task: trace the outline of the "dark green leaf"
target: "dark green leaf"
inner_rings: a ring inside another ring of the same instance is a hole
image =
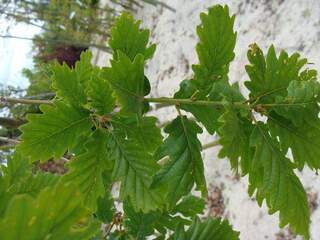
[[[156,219],[157,215],[156,215],[152,213],[147,213],[145,214],[141,212],[135,212],[134,208],[132,207],[130,203],[126,202],[124,204],[125,219],[124,223],[128,230],[129,234],[135,237],[135,239],[140,240],[144,240],[148,236],[152,235],[154,232],[154,228],[153,224]]]
[[[213,6],[215,7],[210,8],[208,14],[201,13],[201,24],[197,29],[200,41],[197,46],[197,50],[200,63],[199,65],[194,65],[193,68],[195,75],[194,79],[190,80],[184,80],[180,85],[179,91],[175,94],[175,98],[190,98],[196,100],[200,100],[215,101],[222,100],[223,96],[228,94],[234,91],[234,87],[230,87],[227,76],[229,68],[229,63],[233,60],[236,34],[233,30],[234,16],[230,17],[229,14],[229,10],[227,6],[223,7],[219,5]],[[218,130],[220,123],[219,125],[218,119],[224,111],[220,106],[203,106],[181,105],[181,108],[193,114],[197,120],[201,122],[206,127],[207,131],[211,134]],[[221,86],[214,86],[214,84],[221,84]],[[219,88],[224,91],[215,91]]]
[[[197,134],[202,133],[202,129],[193,121],[187,119],[184,115],[183,117],[178,117],[165,128],[165,132],[170,134],[160,147],[157,153],[157,160],[169,155],[170,158],[155,176],[153,180],[152,187],[157,188],[165,187],[168,191],[167,197],[170,206],[174,206],[177,201],[184,195],[188,194],[195,182],[197,186],[197,190],[200,190],[203,196],[207,196],[207,190],[205,181],[203,164],[201,156],[201,144],[197,137]]]
[[[188,196],[184,196],[180,202],[173,208],[172,213],[180,213],[186,217],[194,217],[198,214],[202,214],[205,207],[205,200],[202,198],[197,197],[192,195],[186,195]]]
[[[192,224],[187,231],[185,231],[183,225],[178,225],[174,235],[169,238],[172,240],[206,240],[210,239],[219,240],[239,240],[239,232],[234,231],[229,224],[227,220],[223,220],[219,219],[209,218],[201,222],[199,218],[195,218]]]
[[[287,91],[288,93],[286,97],[282,97],[280,96],[276,98],[276,103],[281,104],[278,106],[274,106],[273,109],[280,115],[292,121],[293,124],[297,126],[301,126],[305,124],[310,124],[315,123],[320,121],[318,116],[319,112],[319,108],[317,99],[319,92],[319,83],[313,80],[309,81],[292,81],[289,85]]]
[[[114,203],[110,192],[106,192],[105,194],[106,195],[101,198],[101,197],[98,198],[97,203],[97,210],[95,213],[96,217],[101,221],[106,224],[111,223],[115,213]]]
[[[231,163],[231,167],[236,170],[238,169],[239,160],[243,174],[249,173],[250,166],[251,156],[252,158],[251,150],[249,146],[249,137],[252,131],[253,127],[252,123],[247,119],[240,116],[234,108],[230,105],[220,119],[219,119],[223,125],[219,130],[220,141],[219,141],[222,147],[220,151],[218,156],[221,158],[228,157]]]
[[[268,125],[274,137],[279,137],[281,149],[286,153],[290,147],[294,162],[301,171],[306,163],[310,168],[315,170],[320,169],[320,123],[316,123],[312,124],[305,123],[304,125],[297,127],[287,120],[275,114],[270,116],[268,121]]]
[[[307,239],[309,239],[309,211],[306,193],[302,185],[293,170],[293,165],[288,158],[286,158],[285,153],[280,150],[275,139],[272,139],[267,130],[266,126],[261,123],[257,123],[257,125],[252,133],[250,140],[250,145],[255,148],[254,156],[252,160],[252,169],[249,175],[250,186],[249,191],[252,196],[255,190],[257,191],[256,196],[260,206],[265,198],[271,214],[279,211],[280,223],[280,227],[283,227],[289,223],[291,229],[297,234],[301,234]]]
[[[199,42],[196,47],[200,63],[200,65],[193,66],[196,76],[199,71],[203,72],[206,71],[209,75],[224,75],[228,72],[229,68],[229,64],[234,58],[234,50],[236,39],[236,34],[233,30],[235,16],[230,17],[229,12],[228,6],[215,5],[215,6],[208,9],[208,14],[200,13],[201,23],[197,28],[197,33],[199,37]]]
[[[245,82],[246,87],[250,90],[250,98],[255,100],[259,103],[274,103],[278,96],[286,97],[286,91],[291,81],[297,80],[300,78],[299,74],[302,67],[306,64],[307,60],[305,59],[300,59],[300,55],[296,53],[290,56],[283,50],[277,58],[273,45],[269,48],[267,56],[265,58],[261,49],[256,44],[252,44],[248,52],[248,57],[250,64],[246,66],[246,70],[250,78],[250,81]]]
[[[158,169],[158,166],[152,155],[144,150],[144,148],[140,145],[135,140],[124,135],[122,130],[113,129],[112,138],[109,144],[108,148],[110,152],[110,156],[114,159],[115,163],[112,175],[115,180],[120,180],[121,182],[120,196],[124,201],[128,197],[135,211],[140,211],[147,212],[155,209],[162,208],[163,202],[161,191],[149,189],[152,179],[152,177]]]

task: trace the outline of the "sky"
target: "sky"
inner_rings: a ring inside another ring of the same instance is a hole
[[[32,57],[32,41],[28,40],[15,39],[9,38],[0,38],[0,83],[3,87],[12,86],[19,87],[25,89],[28,85],[28,80],[22,76],[21,72],[23,68],[32,68],[33,64]],[[0,19],[0,35],[9,35],[25,37],[32,38],[35,34],[39,32],[39,29],[33,26],[27,25],[22,23],[14,24],[3,19]],[[8,27],[10,29],[7,31]]]

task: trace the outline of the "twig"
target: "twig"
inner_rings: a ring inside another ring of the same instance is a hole
[[[57,39],[45,38],[47,39],[43,39],[40,41],[55,42],[62,44],[68,44],[80,47],[84,47],[85,48],[91,47],[99,49],[109,53],[111,53],[111,49],[103,45],[96,44],[92,43],[85,43],[79,42],[72,40],[67,40]],[[0,35],[1,38],[11,38],[23,40],[28,40],[32,41],[37,40],[39,39],[25,37],[9,35]]]
[[[5,142],[15,145],[19,143],[21,141],[14,139],[5,137],[1,137],[0,135],[0,140],[1,142]]]
[[[43,93],[35,95],[29,96],[25,96],[25,99],[40,99],[53,98],[56,94],[53,92],[49,92],[47,93]]]
[[[28,99],[17,98],[7,97],[0,97],[0,102],[3,104],[9,103],[16,104],[47,104],[51,105],[54,103],[50,100],[46,100]]]
[[[220,143],[219,139],[205,144],[203,145],[202,146],[202,150],[205,150],[219,145]]]
[[[167,4],[157,0],[143,0],[143,1],[153,5],[158,5],[163,7],[173,12],[176,12],[176,9],[172,7]]]

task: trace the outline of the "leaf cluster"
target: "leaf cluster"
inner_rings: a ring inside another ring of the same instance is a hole
[[[291,55],[282,50],[278,57],[272,45],[265,55],[256,43],[249,46],[246,70],[250,79],[245,84],[250,93],[247,99],[241,92],[237,84],[230,84],[228,77],[229,66],[234,57],[234,49],[237,35],[233,29],[235,17],[230,15],[228,7],[217,5],[200,15],[201,23],[196,30],[200,39],[196,48],[200,63],[193,66],[194,75],[192,79],[182,81],[179,89],[173,98],[148,98],[150,83],[144,72],[145,62],[151,58],[155,50],[155,45],[149,43],[149,31],[140,29],[140,23],[124,12],[113,27],[109,45],[114,53],[109,67],[99,68],[91,65],[91,52],[84,52],[74,68],[57,64],[52,67],[52,86],[57,93],[52,105],[41,105],[42,114],[29,114],[28,123],[22,126],[22,142],[17,148],[17,159],[10,160],[1,180],[0,190],[4,192],[3,219],[0,223],[9,222],[5,227],[6,239],[15,239],[17,226],[34,226],[34,228],[20,228],[18,232],[39,238],[58,239],[63,233],[68,239],[89,237],[116,239],[146,239],[149,235],[156,239],[239,239],[239,233],[233,230],[226,220],[212,218],[200,219],[208,192],[201,153],[202,145],[198,137],[203,131],[219,136],[220,158],[228,158],[232,169],[248,176],[250,197],[254,195],[259,205],[265,201],[271,214],[279,211],[280,227],[289,225],[292,230],[308,239],[310,215],[305,191],[295,172],[306,166],[313,170],[319,170],[319,84],[316,80],[316,71],[305,68],[307,61],[295,53]],[[24,173],[31,163],[65,157],[72,156],[68,164],[68,173],[50,180],[28,172],[28,176],[36,181],[33,193],[23,193],[25,178],[18,184],[15,176]],[[164,102],[177,106],[177,116],[161,130],[157,125],[157,118],[148,114],[149,102]],[[106,236],[99,235],[97,226],[99,222],[107,223]],[[123,206],[120,213],[114,201],[120,201]],[[115,183],[119,188],[119,196],[116,196]],[[47,205],[49,199],[54,200],[52,206]],[[44,225],[41,231],[35,227]],[[290,150],[293,158],[287,157]],[[194,196],[195,191],[200,197]]]

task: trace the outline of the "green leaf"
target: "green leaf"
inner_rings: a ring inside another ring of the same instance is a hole
[[[155,44],[150,45],[152,46],[147,47],[149,39],[150,32],[146,29],[141,30],[139,29],[141,21],[135,21],[131,15],[126,13],[122,13],[120,17],[117,20],[114,26],[111,31],[111,37],[109,41],[109,45],[112,49],[114,53],[113,55],[113,59],[116,60],[118,59],[118,52],[119,50],[129,57],[132,62],[138,54],[142,54],[144,57],[144,59],[148,59],[152,57],[154,53],[156,48]]]
[[[55,189],[47,188],[38,195],[35,199],[27,195],[21,195],[14,197],[7,208],[5,215],[0,221],[0,234],[3,239],[10,240],[20,239],[22,238],[27,240],[42,239],[88,239],[94,235],[99,229],[99,224],[89,219],[89,212],[81,206],[81,201],[80,194],[74,186],[59,184]]]
[[[142,114],[144,106],[143,102],[145,81],[144,78],[144,60],[143,55],[139,54],[134,58],[133,62],[122,52],[118,51],[118,60],[111,60],[111,68],[105,68],[103,77],[108,80],[115,93],[116,97],[122,108],[121,110],[125,113],[135,113]]]
[[[167,199],[171,207],[180,199],[180,197],[189,193],[195,182],[197,186],[197,190],[200,190],[204,198],[207,194],[207,189],[204,174],[204,169],[201,154],[201,144],[197,137],[197,134],[202,133],[202,130],[194,121],[188,120],[185,116],[178,117],[165,128],[165,132],[170,134],[160,147],[157,153],[157,160],[167,156],[171,157],[159,171],[158,171],[153,180],[152,187],[157,188],[163,187],[168,189]]]
[[[218,120],[219,116],[220,116],[223,109],[221,106],[197,106],[184,104],[180,104],[180,108],[188,112],[192,113],[195,118],[204,125],[208,132],[212,134],[217,130],[219,125]],[[210,101],[208,95],[212,87],[211,84],[209,90],[199,90],[200,88],[195,80],[185,80],[181,82],[179,91],[175,93],[174,98],[180,99],[184,99],[191,98],[195,94],[194,100],[205,100]]]
[[[34,197],[42,190],[46,187],[55,185],[59,179],[57,175],[46,173],[39,173],[33,174],[32,169],[32,165],[17,152],[15,152],[13,156],[10,158],[8,160],[7,166],[2,166],[2,177],[0,177],[0,216],[2,216],[7,206],[10,201],[14,196],[23,194],[27,194]]]
[[[248,58],[251,64],[246,69],[250,77],[251,81],[245,83],[251,92],[250,95],[255,104],[266,104],[263,111],[267,115],[269,126],[274,137],[279,137],[281,150],[286,153],[291,149],[294,161],[299,169],[302,169],[306,163],[312,169],[319,169],[320,165],[319,158],[320,156],[318,136],[319,138],[319,108],[318,104],[319,84],[316,80],[317,71],[307,69],[301,72],[302,67],[306,64],[307,60],[302,58],[296,53],[290,56],[283,50],[277,58],[273,45],[271,46],[266,57],[264,57],[262,50],[254,43],[248,53]]]
[[[291,81],[287,89],[288,93],[286,97],[277,97],[276,102],[280,104],[279,106],[274,106],[273,109],[280,115],[287,119],[291,120],[294,125],[299,126],[309,123],[319,122],[319,116],[318,118],[319,110],[318,102],[317,100],[319,92],[320,86],[318,82],[314,80],[310,81],[307,80],[303,81]]]
[[[129,233],[133,236],[138,239],[146,239],[147,236],[154,234],[155,230],[161,234],[159,239],[165,239],[164,237],[169,230],[173,232],[178,224],[189,225],[191,224],[191,221],[180,216],[178,216],[182,214],[187,217],[196,216],[194,215],[202,213],[204,206],[204,200],[191,195],[187,195],[189,196],[184,197],[180,203],[170,212],[161,210],[153,211],[147,213],[139,212],[135,211],[130,202],[126,201],[124,203],[124,223]],[[193,209],[184,209],[184,207],[188,207]],[[192,207],[191,204],[195,204]]]
[[[126,202],[124,202],[124,207],[125,217],[124,224],[128,230],[128,233],[133,236],[138,240],[143,240],[147,238],[145,237],[152,235],[154,232],[154,228],[153,224],[157,217],[154,213],[147,213],[145,214],[141,212],[135,212],[134,208],[132,207],[130,203]]]
[[[120,196],[122,200],[129,199],[135,211],[139,211],[148,212],[157,209],[162,208],[163,204],[163,197],[160,191],[149,189],[152,179],[152,177],[158,169],[158,166],[152,155],[144,150],[142,146],[137,143],[134,138],[128,138],[121,129],[119,130],[115,128],[111,133],[112,135],[112,139],[109,143],[108,148],[110,152],[110,155],[115,162],[112,175],[113,179],[121,181]]]
[[[269,117],[268,124],[271,132],[274,137],[279,137],[280,143],[281,148],[283,152],[287,152],[290,147],[293,159],[301,171],[306,163],[311,169],[316,170],[320,169],[320,123],[309,124],[307,123],[298,127],[297,127],[289,121],[278,115],[274,114]]]
[[[199,37],[199,42],[196,47],[200,63],[199,65],[192,66],[197,76],[199,72],[207,72],[209,76],[216,75],[224,75],[228,72],[229,68],[229,63],[235,58],[234,49],[236,41],[236,34],[233,30],[235,16],[230,16],[228,6],[215,5],[208,10],[208,14],[200,13],[201,23],[197,28],[197,33]]]
[[[174,235],[169,238],[172,240],[206,240],[210,239],[219,240],[239,240],[239,232],[234,231],[229,224],[227,220],[223,220],[219,219],[209,218],[201,222],[199,218],[195,218],[192,224],[189,229],[185,232],[183,225],[178,225]]]
[[[89,104],[90,108],[95,110],[97,114],[101,115],[105,115],[109,113],[114,109],[115,105],[115,101],[111,87],[107,81],[100,75],[100,69],[96,69],[95,71],[92,71],[91,79],[89,83],[88,84],[87,91],[87,95],[89,99]]]
[[[15,154],[11,157],[9,156],[7,160],[7,166],[2,165],[1,167],[4,177],[5,178],[8,185],[10,186],[18,182],[22,179],[27,176],[31,169],[31,167],[28,161],[22,157],[22,155],[17,152],[15,152]]]
[[[186,195],[188,196],[184,196],[180,202],[173,208],[172,213],[179,213],[185,216],[186,217],[194,217],[198,214],[202,214],[205,207],[205,200],[202,198],[197,197],[192,195]]]
[[[79,105],[84,105],[87,101],[84,87],[81,83],[78,78],[77,72],[75,70],[68,68],[70,67],[66,64],[61,65],[57,63],[57,64],[52,65],[51,69],[53,73],[52,82],[52,87],[56,90],[56,94],[57,98],[65,101],[72,105],[78,106]]]
[[[106,192],[102,199],[100,196],[97,201],[97,210],[95,213],[96,217],[101,221],[104,223],[111,223],[113,218],[115,214],[115,210],[113,199],[110,192]]]
[[[171,240],[187,240],[186,235],[185,228],[184,230],[184,225],[182,224],[178,224],[173,235],[168,239]]]
[[[8,204],[13,197],[19,195],[26,194],[35,198],[41,190],[42,191],[45,187],[51,186],[52,187],[59,181],[59,176],[47,173],[40,173],[34,174],[30,171],[27,172],[25,172],[23,176],[16,175],[18,178],[13,182],[10,181],[11,176],[6,175],[0,179],[0,216],[2,216]]]
[[[132,116],[128,117],[120,116],[116,117],[116,116],[111,119],[113,125],[117,128],[122,130],[129,138],[135,139],[138,145],[142,147],[146,151],[151,154],[153,154],[162,142],[162,136],[160,130],[156,125],[157,119],[154,117],[143,117],[137,121],[137,118]]]
[[[0,218],[2,217],[4,213],[8,203],[10,200],[12,196],[9,194],[7,194],[7,190],[8,186],[7,183],[3,177],[4,176],[0,176]]]
[[[47,187],[51,187],[55,186],[58,182],[59,180],[59,176],[57,175],[52,174],[48,173],[43,173],[31,174],[31,171],[30,174],[19,182],[13,185],[8,188],[8,193],[14,195],[23,194],[27,194],[31,196],[36,197],[43,189]]]
[[[83,51],[80,56],[80,60],[76,62],[74,70],[77,76],[77,81],[83,86],[87,86],[88,83],[91,82],[91,75],[94,68],[93,67],[91,63],[92,55],[91,51],[87,50],[85,51]]]
[[[124,230],[115,230],[115,231],[109,234],[109,239],[107,240],[130,240],[132,239],[130,235]]]
[[[195,80],[187,80],[183,81],[180,85],[180,90],[175,94],[175,98],[190,98],[195,100],[218,101],[222,102],[224,100],[231,102],[237,102],[244,101],[244,98],[241,93],[239,87],[237,83],[230,85],[226,78],[218,81],[214,82],[210,85],[211,87],[206,90],[198,90],[200,88]],[[181,108],[187,111],[192,113],[197,120],[202,123],[210,134],[214,133],[221,127],[221,123],[219,120],[224,111],[223,105],[209,106],[187,105],[182,104]],[[195,91],[199,93],[194,95]]]
[[[223,125],[219,130],[219,134],[220,138],[219,142],[222,147],[218,155],[221,158],[227,157],[230,160],[232,169],[238,170],[239,161],[240,163],[243,175],[247,174],[250,168],[251,156],[252,158],[251,150],[249,146],[249,137],[252,131],[253,127],[252,123],[247,119],[240,116],[234,108],[230,104],[227,108],[224,114],[219,119]]]
[[[197,51],[199,58],[200,64],[192,66],[195,74],[194,79],[190,80],[184,80],[180,85],[179,91],[175,94],[174,98],[190,98],[196,100],[218,101],[222,100],[222,96],[234,91],[237,86],[230,86],[227,76],[229,69],[229,63],[234,59],[234,50],[236,38],[236,34],[233,30],[234,16],[230,17],[229,14],[229,10],[227,6],[223,7],[219,5],[213,6],[215,7],[210,8],[208,14],[202,13],[201,16],[201,25],[198,26],[197,31],[200,40],[197,46]],[[218,119],[224,111],[220,106],[203,106],[181,105],[181,108],[193,114],[197,120],[201,122],[206,127],[207,131],[211,134],[218,130],[220,123],[219,125]],[[222,88],[220,92],[215,91],[216,87]],[[221,86],[213,86],[218,83]]]
[[[76,144],[78,139],[81,135],[90,131],[92,125],[90,119],[89,112],[57,101],[53,106],[45,105],[41,105],[40,108],[43,114],[29,114],[27,118],[29,122],[21,127],[22,135],[22,143],[18,146],[18,150],[25,156],[30,158],[31,161],[42,160],[47,160],[52,157],[59,158],[70,148]]]
[[[273,45],[269,48],[266,58],[257,44],[252,44],[247,54],[250,64],[246,66],[246,70],[250,78],[250,81],[245,82],[246,87],[250,90],[250,98],[255,100],[259,103],[274,103],[277,96],[286,96],[286,90],[291,82],[300,78],[299,74],[302,67],[307,63],[307,59],[300,59],[300,54],[295,53],[290,56],[284,51],[282,50],[278,58],[276,55],[275,50]]]
[[[271,215],[279,210],[280,223],[280,227],[283,227],[289,223],[291,229],[297,234],[301,234],[307,239],[309,239],[309,224],[310,218],[307,197],[304,189],[298,178],[293,171],[293,165],[288,158],[285,157],[285,153],[280,150],[278,144],[275,139],[272,139],[265,125],[261,123],[257,123],[257,125],[253,131],[250,140],[250,145],[255,148],[254,156],[252,160],[252,169],[249,175],[249,181],[250,183],[249,192],[251,196],[257,190],[256,197],[260,206],[265,198]]]
[[[109,171],[111,172],[113,164],[109,158],[107,148],[107,143],[109,139],[109,135],[101,130],[96,130],[92,135],[90,139],[85,146],[86,147],[86,151],[72,159],[69,165],[70,169],[68,173],[63,177],[64,181],[69,181],[74,183],[78,186],[84,197],[84,202],[86,206],[94,211],[97,209],[97,198],[105,196],[105,189],[102,175],[104,171]]]

